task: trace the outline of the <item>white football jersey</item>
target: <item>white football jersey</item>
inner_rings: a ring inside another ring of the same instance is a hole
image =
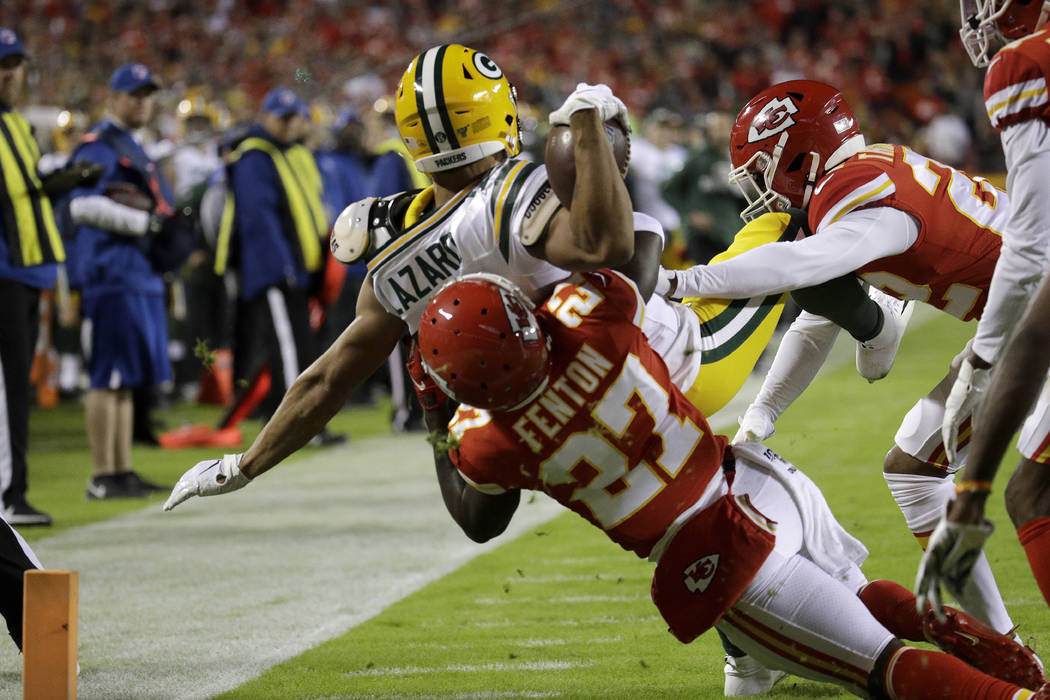
[[[560,205],[552,191],[543,165],[519,159],[510,159],[488,173],[480,183],[468,191],[460,192],[442,206],[429,213],[378,249],[367,263],[377,298],[389,312],[399,317],[415,332],[427,303],[448,279],[476,272],[497,274],[511,280],[533,299],[547,287],[568,276],[567,272],[527,252],[525,243],[539,240]]]
[[[377,299],[391,313],[402,319],[416,333],[423,311],[438,289],[448,280],[478,271],[501,275],[519,286],[535,301],[570,273],[528,253],[526,246],[541,239],[560,205],[550,186],[544,164],[512,158],[489,172],[477,186],[456,196],[380,245],[367,262]],[[685,391],[693,385],[700,365],[700,329],[694,312],[654,295],[647,306],[642,327],[653,349],[663,357],[676,384]],[[634,213],[635,230],[651,230],[663,236],[662,226],[649,215]]]

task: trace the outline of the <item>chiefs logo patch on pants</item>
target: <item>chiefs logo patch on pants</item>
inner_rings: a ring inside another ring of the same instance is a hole
[[[651,592],[653,600],[675,637],[684,643],[689,643],[713,626],[736,601],[756,574],[775,545],[775,524],[752,507],[746,496],[727,494],[686,522],[672,540],[657,565],[652,582]]]

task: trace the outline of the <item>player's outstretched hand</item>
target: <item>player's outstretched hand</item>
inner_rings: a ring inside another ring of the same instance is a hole
[[[174,487],[171,494],[163,506],[164,511],[168,511],[192,496],[213,496],[239,489],[248,484],[251,480],[240,472],[239,465],[244,453],[224,455],[221,459],[206,460],[198,463],[181,477]]]
[[[616,120],[628,135],[631,131],[628,112],[624,103],[612,93],[611,89],[607,85],[601,84],[592,85],[579,82],[575,90],[558,109],[551,112],[549,116],[549,121],[552,126],[564,125],[568,126],[571,115],[578,111],[588,109],[597,109],[602,122]]]
[[[953,464],[957,459],[960,426],[967,416],[971,416],[971,429],[976,429],[977,417],[977,409],[983,399],[984,393],[989,381],[991,369],[975,368],[968,356],[961,364],[957,377],[945,402],[945,409],[941,432],[947,458]]]
[[[946,618],[942,610],[941,585],[957,598],[970,577],[976,561],[982,550],[984,543],[994,530],[993,524],[986,520],[975,524],[954,522],[943,516],[930,538],[919,567],[915,587],[917,612],[921,615],[925,614],[927,603],[931,605],[938,620],[943,622]]]
[[[731,444],[738,444],[752,442],[761,442],[774,434],[775,430],[773,417],[768,410],[753,403],[738,420],[740,427],[733,439]]]

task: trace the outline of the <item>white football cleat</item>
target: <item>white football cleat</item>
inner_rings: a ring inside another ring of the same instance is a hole
[[[875,337],[863,342],[858,341],[856,351],[856,365],[858,373],[871,383],[885,377],[892,367],[907,324],[914,310],[914,304],[909,301],[897,299],[886,294],[874,287],[869,287],[868,296],[879,305],[883,312],[884,321],[882,329]]]
[[[726,655],[724,671],[725,678],[724,693],[725,697],[750,697],[766,693],[779,681],[789,674],[783,671],[766,668],[750,656],[735,657]]]

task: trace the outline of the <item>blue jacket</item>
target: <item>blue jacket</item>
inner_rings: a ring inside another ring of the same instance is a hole
[[[331,215],[331,225],[344,207],[369,196],[382,197],[413,189],[413,183],[404,162],[396,152],[388,152],[369,158],[347,150],[334,149],[318,152],[316,156],[317,165],[321,173],[324,187],[325,204]],[[347,273],[364,278],[368,268],[363,262],[349,266]]]
[[[270,287],[283,283],[305,289],[310,288],[311,276],[292,249],[288,232],[295,230],[276,168],[270,156],[262,150],[252,149],[245,152],[228,167],[227,185],[234,198],[234,219],[233,228],[237,251],[235,265],[241,274],[240,297],[247,300],[253,298]],[[247,135],[266,140],[283,150],[288,145],[277,142],[260,126],[254,126]]]
[[[163,294],[164,286],[161,275],[154,271],[144,251],[143,242],[139,237],[118,234],[82,224],[77,230],[70,278],[82,285],[85,297],[103,293],[128,291]],[[158,203],[158,211],[170,211],[174,200],[172,192],[162,174],[127,130],[107,119],[95,126],[71,157],[72,162],[86,161],[102,165],[105,169],[100,181],[93,187],[75,189],[70,196],[71,200],[81,196],[102,194],[110,183],[121,182],[132,183],[148,192],[152,192]]]

